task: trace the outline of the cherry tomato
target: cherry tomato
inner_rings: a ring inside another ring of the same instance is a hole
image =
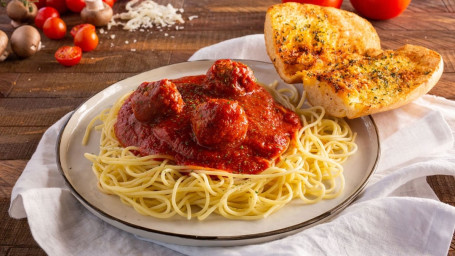
[[[40,9],[39,9],[35,18],[35,24],[37,28],[42,29],[45,22],[48,18],[53,17],[60,17],[59,13],[55,8],[51,7],[44,7]]]
[[[95,31],[95,26],[91,24],[87,23],[83,24],[80,24],[75,26],[71,29],[70,33],[74,39],[74,36],[75,38],[77,32],[84,27],[89,27]]]
[[[282,0],[283,3],[288,2],[294,2],[311,4],[331,7],[340,8],[341,4],[342,4],[343,0]]]
[[[115,0],[103,0],[103,2],[104,2],[110,6],[110,7],[114,7],[113,6],[115,2]]]
[[[68,9],[66,5],[66,4],[65,0],[46,0],[46,6],[49,6],[54,8],[61,14],[65,13]]]
[[[371,19],[380,20],[390,19],[396,17],[402,13],[407,7],[412,0],[350,0],[351,3],[356,10],[363,16]]]
[[[85,26],[87,27],[82,27],[76,34],[74,38],[74,43],[75,45],[80,47],[84,52],[88,52],[96,48],[98,44],[99,40],[95,30],[90,27],[91,26]]]
[[[76,46],[64,46],[59,48],[56,52],[54,56],[59,63],[65,66],[73,66],[79,63],[81,59],[82,55],[82,50],[80,47]]]
[[[51,17],[46,20],[43,26],[43,31],[46,36],[51,39],[61,39],[65,36],[67,28],[65,23],[61,18],[57,17]]]
[[[67,8],[71,11],[76,13],[80,13],[82,10],[86,5],[85,0],[65,0]]]

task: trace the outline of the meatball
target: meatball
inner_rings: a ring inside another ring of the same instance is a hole
[[[196,110],[194,112],[191,120],[192,128],[198,144],[210,148],[222,148],[237,145],[243,141],[248,129],[248,120],[244,110],[237,102],[224,99],[212,99],[197,106]]]
[[[253,72],[249,67],[242,63],[233,61],[231,60],[223,59],[215,62],[212,66],[208,71],[206,75],[206,79],[204,84],[205,88],[215,95],[222,95],[226,96],[243,95],[250,92],[254,91],[254,84],[256,80],[254,76]]]
[[[181,95],[177,89],[175,84],[166,79],[154,82],[145,82],[140,85],[133,94],[131,100],[131,104],[134,115],[138,121],[145,122],[149,122],[157,118],[177,114],[182,112],[184,105],[184,103]]]

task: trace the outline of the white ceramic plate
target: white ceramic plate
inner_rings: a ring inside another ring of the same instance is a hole
[[[250,244],[273,240],[292,234],[326,220],[350,204],[363,189],[376,167],[379,157],[380,150],[377,129],[371,117],[357,118],[348,122],[357,135],[358,152],[344,164],[346,185],[344,191],[337,199],[325,200],[316,204],[306,205],[299,204],[297,200],[265,219],[253,221],[229,220],[219,216],[213,216],[203,221],[189,220],[179,217],[164,220],[138,214],[134,209],[120,202],[119,197],[103,194],[96,188],[97,180],[91,169],[91,163],[83,157],[84,152],[99,153],[99,132],[92,132],[88,145],[82,146],[81,142],[87,125],[100,111],[109,107],[121,96],[128,92],[134,90],[142,81],[153,81],[165,78],[177,78],[183,76],[205,74],[214,61],[197,61],[171,65],[145,72],[116,83],[92,97],[78,108],[69,119],[66,125],[61,131],[57,146],[57,161],[64,177],[76,198],[89,210],[98,217],[114,226],[143,238],[184,245],[211,246],[226,246]],[[251,68],[259,81],[267,84],[276,81],[281,81],[272,64],[262,62],[241,60]]]

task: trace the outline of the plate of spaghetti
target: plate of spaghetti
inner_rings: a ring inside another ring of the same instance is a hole
[[[350,120],[328,116],[322,107],[308,105],[301,85],[290,85],[283,83],[270,63],[247,60],[208,60],[180,63],[154,69],[115,83],[92,97],[75,110],[60,133],[57,148],[57,161],[62,174],[75,197],[92,213],[108,223],[142,238],[177,244],[203,246],[226,246],[258,243],[280,238],[328,220],[350,204],[362,191],[375,169],[379,158],[380,148],[377,130],[373,120],[370,116]]]

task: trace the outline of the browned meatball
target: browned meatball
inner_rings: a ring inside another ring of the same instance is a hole
[[[222,59],[215,62],[206,74],[207,76],[204,87],[213,94],[218,95],[230,96],[237,95],[243,95],[254,90],[255,86],[252,86],[256,79],[252,71],[249,67],[242,63],[226,59]]]
[[[149,122],[157,118],[179,113],[183,111],[184,103],[181,95],[177,89],[175,84],[166,79],[154,82],[144,82],[137,88],[132,97],[131,100],[132,109],[136,119],[142,122]]]
[[[220,148],[237,145],[244,139],[248,129],[248,121],[244,110],[237,102],[224,99],[212,99],[204,103],[198,105],[192,117],[192,128],[199,145],[211,148]]]

